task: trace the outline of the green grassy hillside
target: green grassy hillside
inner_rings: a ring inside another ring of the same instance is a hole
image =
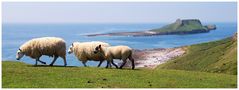
[[[236,37],[235,35],[233,40],[233,38],[227,38],[222,40],[206,43],[198,44],[190,46],[187,46],[187,54],[181,57],[177,58],[159,66],[159,68],[164,69],[172,69],[183,70],[200,71],[213,72],[220,73],[224,73],[236,75],[237,73],[237,40],[234,38]]]
[[[196,19],[182,20],[178,19],[177,21],[171,24],[170,24],[158,29],[154,29],[150,31],[154,31],[160,33],[180,33],[178,34],[182,33],[181,34],[185,33],[189,33],[192,32],[190,33],[204,32],[208,32],[208,29],[201,24],[200,20]]]
[[[219,74],[215,73],[197,72],[191,71],[175,70],[157,69],[153,70],[149,69],[138,69],[134,70],[128,69],[110,69],[91,67],[59,67],[39,66],[37,67],[19,62],[3,61],[2,64],[2,87],[5,88],[83,88],[126,88],[183,88],[237,88],[237,76],[235,75]]]

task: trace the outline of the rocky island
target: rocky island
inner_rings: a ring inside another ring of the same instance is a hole
[[[91,36],[146,36],[163,35],[179,35],[188,34],[205,33],[211,31],[209,30],[214,30],[216,29],[216,25],[208,25],[204,26],[202,25],[200,20],[198,19],[186,19],[180,20],[182,19],[177,19],[175,22],[168,25],[166,25],[160,28],[144,31],[134,32],[118,32],[112,33],[98,34],[94,34],[86,35],[90,37]]]

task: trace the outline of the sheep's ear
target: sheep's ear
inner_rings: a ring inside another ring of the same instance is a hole
[[[101,45],[99,45],[99,48],[101,48]]]
[[[19,51],[22,52],[22,51],[19,47]]]
[[[73,44],[72,42],[72,46],[75,46]]]

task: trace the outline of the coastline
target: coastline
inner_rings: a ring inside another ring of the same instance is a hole
[[[134,50],[134,52],[133,57],[135,61],[135,67],[138,68],[148,68],[153,69],[157,67],[157,66],[166,62],[173,59],[174,58],[179,57],[185,54],[186,52],[186,48],[184,47],[178,47],[176,48],[156,48],[152,49],[136,50],[138,49]],[[125,66],[126,67],[131,67],[131,62],[129,61],[128,60]],[[118,63],[118,65],[121,65],[121,63]]]
[[[135,37],[144,36],[149,36],[164,35],[177,35],[192,34],[203,33],[207,33],[210,31],[208,30],[209,31],[202,30],[198,29],[200,30],[188,31],[184,31],[170,32],[161,32],[147,31],[133,32],[118,32],[112,33],[98,34],[89,34],[85,36],[89,37],[104,36],[131,36]]]

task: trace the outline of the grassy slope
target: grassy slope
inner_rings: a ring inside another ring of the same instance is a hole
[[[228,38],[226,39],[220,40],[218,41],[200,44],[189,46],[186,48],[188,49],[187,54],[183,56],[159,66],[159,68],[168,69],[187,70],[197,71],[201,71],[214,72],[231,74],[236,75],[237,73],[237,42],[234,38],[234,41],[232,38]]]
[[[107,88],[112,87],[131,88],[135,87],[139,88],[144,87],[144,88],[157,87],[169,88],[182,87],[205,87],[209,88],[211,87],[215,88],[216,87],[235,88],[237,85],[237,75],[218,74],[214,73],[198,72],[191,71],[173,70],[157,69],[153,70],[141,69],[136,70],[124,69],[123,70],[117,69],[110,69],[91,67],[52,67],[44,66],[34,67],[31,65],[23,64],[25,63],[6,61],[2,61],[2,87],[5,88],[15,87],[28,88],[26,87],[37,88],[39,87],[44,88],[52,88],[56,87],[61,88],[85,87]]]
[[[206,28],[202,26],[199,22],[195,21],[192,21],[188,20],[188,22],[181,26],[182,25],[176,22],[173,23],[165,26],[161,28],[157,29],[150,30],[152,31],[161,32],[161,33],[168,32],[172,32],[187,31],[191,31],[200,29],[203,30],[208,30]]]

